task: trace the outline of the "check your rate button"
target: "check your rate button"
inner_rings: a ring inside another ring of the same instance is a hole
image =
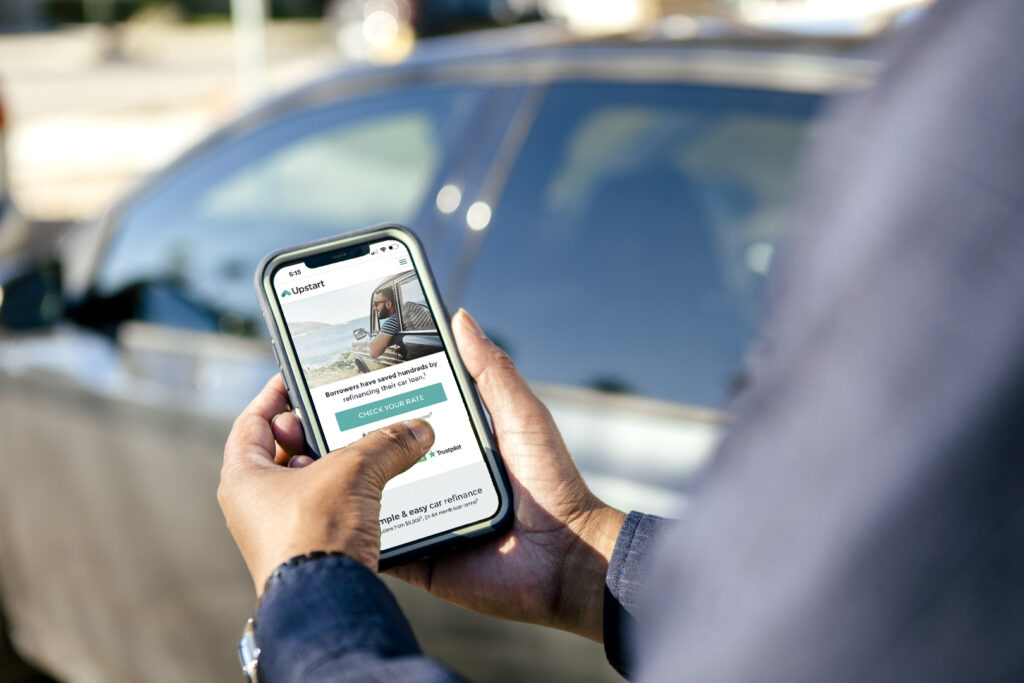
[[[440,403],[446,400],[446,396],[442,384],[438,383],[417,390],[404,393],[336,413],[336,419],[340,429],[345,430],[397,416],[415,410]]]

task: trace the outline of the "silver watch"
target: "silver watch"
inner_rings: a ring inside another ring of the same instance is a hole
[[[243,630],[242,637],[238,644],[238,654],[241,667],[246,679],[250,683],[258,683],[258,676],[257,672],[260,650],[256,645],[254,632],[255,622],[253,618],[249,618]]]

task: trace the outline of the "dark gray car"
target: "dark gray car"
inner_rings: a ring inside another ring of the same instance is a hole
[[[59,264],[6,283],[1,317],[9,324],[0,345],[0,587],[15,646],[47,670],[68,681],[227,681],[238,675],[232,646],[253,606],[252,586],[214,500],[223,444],[231,420],[275,370],[250,282],[258,260],[273,249],[384,221],[409,224],[424,243],[448,305],[468,307],[490,335],[506,348],[552,411],[590,486],[610,504],[674,514],[718,437],[724,403],[740,380],[741,356],[754,330],[757,302],[785,217],[795,158],[825,95],[867,83],[872,65],[807,47],[696,40],[686,44],[557,41],[527,50],[499,38],[445,40],[427,47],[403,65],[386,69],[358,68],[286,95],[219,131],[94,222],[77,227],[61,244]],[[485,619],[395,585],[425,649],[472,677],[484,680],[614,680],[599,646],[562,633]]]

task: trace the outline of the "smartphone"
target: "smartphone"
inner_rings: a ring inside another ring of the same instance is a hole
[[[384,489],[381,506],[381,569],[407,562],[448,547],[503,532],[512,521],[511,487],[477,392],[456,351],[448,320],[422,248],[415,236],[402,226],[389,224],[276,251],[262,261],[256,272],[256,288],[276,359],[284,377],[291,404],[302,424],[310,454],[317,458],[350,444],[376,429],[403,420],[421,418],[430,422],[436,435],[432,449],[410,469],[391,480]]]

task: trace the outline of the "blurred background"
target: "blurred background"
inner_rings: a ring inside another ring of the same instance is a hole
[[[224,681],[238,675],[232,647],[252,606],[252,588],[215,503],[220,454],[231,419],[276,368],[250,283],[257,260],[273,249],[384,221],[405,222],[421,236],[449,309],[464,304],[510,354],[553,413],[590,487],[613,506],[683,516],[691,490],[728,421],[727,403],[744,384],[744,351],[755,342],[761,294],[781,237],[802,149],[832,99],[854,94],[873,83],[890,37],[915,21],[923,0],[0,0],[0,681]],[[483,619],[389,580],[426,650],[475,680],[615,681],[600,646],[563,633]]]
[[[530,21],[558,22],[581,32],[629,31],[657,16],[717,16],[765,26],[844,34],[875,31],[897,11],[922,0],[180,0],[4,0],[0,5],[0,83],[10,196],[24,214],[35,221],[62,222],[95,215],[145,174],[156,169],[253,102],[326,73],[348,60],[396,61],[408,55],[416,38]]]

